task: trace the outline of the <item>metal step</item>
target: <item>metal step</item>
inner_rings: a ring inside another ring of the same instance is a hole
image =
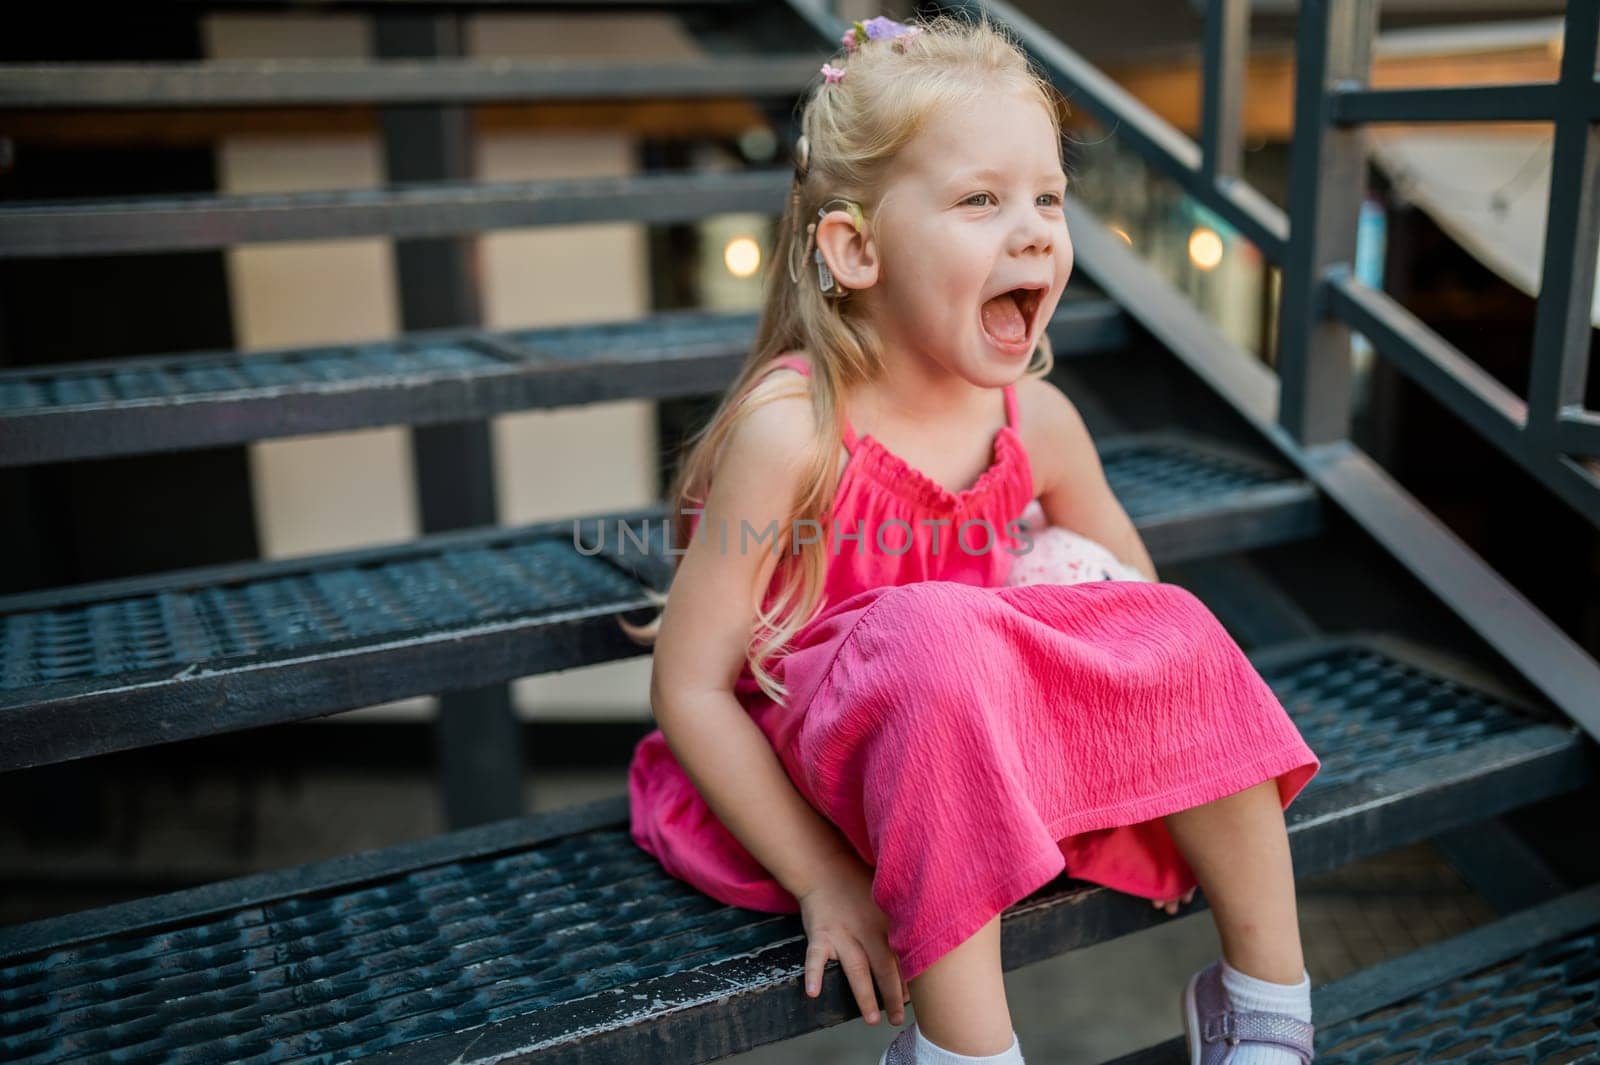
[[[732,380],[752,349],[758,315],[683,310],[625,321],[509,331],[447,330],[414,333],[389,341],[244,353],[235,351],[163,355],[0,370],[0,467],[235,444],[276,437],[395,424],[419,425],[485,418],[499,413],[629,399],[661,399],[720,393]],[[1129,341],[1127,313],[1086,285],[1073,285],[1047,329],[1058,359],[1113,350]]]
[[[0,719],[6,723],[0,771],[323,715],[410,696],[478,686],[646,653],[617,628],[615,616],[642,622],[652,616],[641,582],[663,589],[671,578],[663,503],[655,507],[511,528],[494,527],[424,537],[406,544],[277,561],[238,563],[0,598]],[[1320,501],[1304,481],[1265,461],[1206,442],[1168,433],[1110,439],[1100,446],[1108,480],[1159,563],[1241,550],[1309,537],[1320,531]],[[591,556],[577,549],[603,543],[605,551]],[[621,520],[636,538],[617,536]]]
[[[217,196],[143,197],[120,200],[33,201],[0,207],[0,259],[208,249],[263,242],[378,237],[408,239],[454,235],[501,228],[605,222],[689,222],[732,211],[779,214],[794,177],[790,168],[768,168],[726,172],[670,172],[502,183],[434,182],[389,185],[381,188]]]
[[[196,108],[443,104],[595,100],[799,97],[816,77],[824,54],[813,55],[712,56],[670,60],[545,59],[336,60],[277,59],[166,63],[33,63],[0,65],[0,110]]]
[[[1600,1061],[1600,884],[1544,902],[1478,928],[1381,963],[1313,990],[1316,1060],[1321,1065],[1351,1065],[1374,1062],[1484,1062],[1540,1064]],[[1116,1059],[1107,1065],[1187,1065],[1190,1059],[1181,1037]]]
[[[667,874],[630,839],[626,799],[618,797],[548,816],[510,820],[413,843],[0,930],[0,1058],[39,1065],[87,1058],[265,1061],[485,1061],[526,1054],[547,1062],[703,1062],[859,1016],[837,964],[829,965],[820,999],[807,999],[800,990],[806,940],[798,918],[723,906]],[[1388,637],[1310,640],[1250,655],[1324,765],[1287,812],[1297,876],[1307,876],[1589,783],[1595,774],[1581,733],[1554,713],[1469,686],[1432,654]],[[1142,900],[1062,876],[1006,910],[1002,923],[1005,965],[1009,969],[1169,920]],[[1594,959],[1550,955],[1544,967],[1594,965]]]

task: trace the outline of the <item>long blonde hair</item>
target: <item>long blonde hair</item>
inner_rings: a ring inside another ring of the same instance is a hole
[[[1060,142],[1066,102],[1005,33],[982,16],[974,23],[943,15],[909,23],[922,31],[909,38],[871,40],[829,62],[848,71],[840,81],[816,84],[802,103],[801,129],[809,148],[780,222],[775,250],[766,267],[763,306],[752,351],[708,423],[684,444],[687,452],[668,495],[672,545],[689,545],[692,516],[682,511],[704,506],[717,456],[741,419],[761,406],[794,391],[753,387],[781,354],[801,349],[810,354],[809,390],[817,429],[788,519],[779,525],[780,562],[768,585],[777,592],[771,607],[759,606],[746,658],[754,678],[770,699],[782,703],[789,693],[764,667],[826,605],[823,593],[828,567],[828,536],[791,546],[796,522],[808,520],[823,529],[844,467],[839,454],[846,398],[853,387],[876,378],[881,365],[879,339],[848,298],[831,298],[820,291],[812,263],[802,263],[799,284],[790,281],[790,257],[805,246],[802,222],[815,217],[820,206],[838,196],[861,205],[869,227],[893,161],[933,115],[998,87],[1038,93]],[[1054,365],[1049,339],[1043,335],[1024,375],[1045,377]],[[642,627],[617,620],[636,643],[654,644],[661,622],[660,615]],[[652,601],[663,605],[667,597],[651,592]]]

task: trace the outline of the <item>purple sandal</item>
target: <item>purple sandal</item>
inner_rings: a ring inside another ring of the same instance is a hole
[[[1182,1016],[1188,1049],[1190,1065],[1226,1065],[1234,1056],[1234,1048],[1241,1043],[1259,1043],[1280,1046],[1298,1055],[1306,1065],[1314,1058],[1314,1025],[1286,1013],[1235,1009],[1222,982],[1220,959],[1191,976],[1182,994]]]

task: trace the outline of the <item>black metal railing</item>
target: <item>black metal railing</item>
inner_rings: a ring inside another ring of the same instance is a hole
[[[1248,0],[1213,0],[1206,5],[1202,124],[1198,147],[1086,61],[1004,3],[975,3],[1020,31],[1028,47],[1082,108],[1111,129],[1151,166],[1243,233],[1283,274],[1282,312],[1278,316],[1277,372],[1283,387],[1277,419],[1302,446],[1349,438],[1349,330],[1360,331],[1407,376],[1594,524],[1600,526],[1600,465],[1572,457],[1600,458],[1600,413],[1582,407],[1600,220],[1600,78],[1594,73],[1600,5],[1570,3],[1557,83],[1368,89],[1379,0],[1309,0],[1302,4],[1294,53],[1294,138],[1287,216],[1242,180],[1240,137]],[[1361,126],[1392,122],[1553,122],[1555,146],[1530,387],[1526,400],[1474,368],[1471,359],[1382,293],[1361,284],[1350,270],[1367,170]]]
[[[1356,36],[1362,41],[1315,83],[1301,79],[1298,91],[1315,99],[1325,138],[1355,139],[1362,125],[1378,122],[1532,120],[1553,122],[1554,143],[1540,290],[1537,304],[1529,392],[1525,399],[1475,368],[1469,359],[1389,298],[1354,279],[1342,261],[1321,263],[1318,277],[1285,279],[1323,299],[1327,314],[1364,335],[1404,373],[1591,522],[1600,526],[1600,464],[1578,460],[1600,455],[1600,415],[1583,409],[1584,378],[1589,350],[1597,246],[1600,242],[1600,90],[1595,78],[1600,4],[1585,0],[1568,4],[1559,80],[1553,84],[1398,90],[1366,89],[1370,36],[1352,29],[1370,18],[1365,1],[1321,0],[1307,9],[1318,18],[1302,21],[1301,57],[1331,55],[1327,41]],[[1343,178],[1306,170],[1297,173],[1313,210],[1323,203],[1341,203]],[[1279,372],[1311,378],[1307,367],[1319,354],[1289,359]],[[1297,416],[1309,425],[1315,418],[1308,399]],[[1294,331],[1298,341],[1310,334],[1304,327]]]
[[[1596,63],[1600,4],[1587,0],[1568,4],[1559,80],[1554,83],[1393,89],[1368,89],[1378,0],[1309,0],[1301,6],[1296,45],[1293,163],[1287,216],[1242,181],[1240,128],[1248,0],[1210,0],[1205,13],[1201,139],[1196,145],[1078,55],[1003,2],[971,3],[1012,26],[1072,100],[1117,134],[1153,168],[1241,232],[1285,275],[1275,364],[1283,389],[1277,420],[1303,445],[1348,439],[1350,426],[1349,329],[1360,331],[1404,373],[1593,523],[1600,525],[1600,464],[1571,459],[1600,457],[1600,413],[1582,408],[1600,217],[1600,84]],[[1358,211],[1367,176],[1360,129],[1368,123],[1546,121],[1555,126],[1555,145],[1529,396],[1525,400],[1474,367],[1470,359],[1383,294],[1364,285],[1351,274]]]

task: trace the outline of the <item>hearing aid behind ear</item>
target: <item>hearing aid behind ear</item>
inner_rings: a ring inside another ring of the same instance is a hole
[[[859,234],[864,235],[865,227],[864,213],[857,203],[843,198],[836,198],[826,202],[818,211],[818,219],[825,217],[831,205],[838,204],[851,216],[855,231]]]
[[[814,239],[818,222],[807,224],[805,248],[813,249],[812,256],[818,272],[819,289],[826,294],[835,292],[837,285],[820,249]],[[865,214],[857,203],[840,197],[836,197],[824,203],[817,211],[818,220],[825,218],[831,208],[843,209],[851,218],[853,227],[858,235],[865,235]],[[799,278],[791,258],[789,265],[791,282],[798,283]],[[802,248],[801,255],[802,263],[805,253]]]
[[[836,198],[826,202],[818,211],[819,221],[826,216],[833,205],[838,205],[850,215],[854,229],[858,235],[864,235],[865,227],[864,213],[858,204],[842,198]],[[819,289],[825,294],[833,292],[835,288],[835,280],[828,267],[820,248],[816,247],[813,257],[818,270]],[[809,227],[814,230],[816,223]]]

